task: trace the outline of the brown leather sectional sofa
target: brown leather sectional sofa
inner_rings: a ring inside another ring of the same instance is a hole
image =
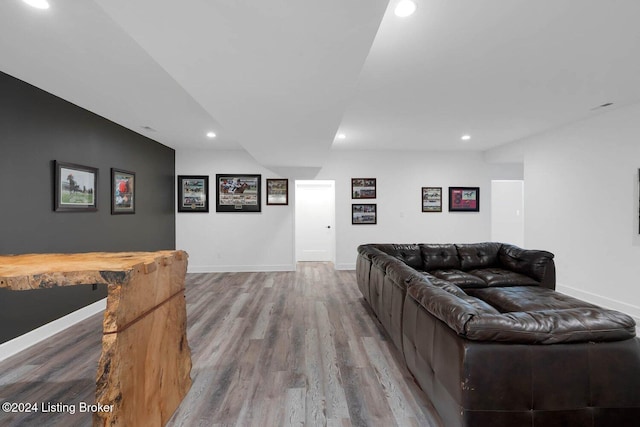
[[[445,426],[540,426],[640,426],[640,340],[635,337],[635,323],[632,318],[619,312],[605,309],[555,291],[555,266],[552,253],[544,251],[522,249],[512,245],[490,242],[473,244],[370,244],[358,246],[356,272],[359,289],[395,345],[401,352],[408,368],[434,405]]]

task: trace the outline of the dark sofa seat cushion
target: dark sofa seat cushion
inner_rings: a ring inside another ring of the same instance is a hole
[[[479,289],[467,289],[466,293],[481,299],[501,312],[539,311],[544,310],[582,308],[595,308],[595,305],[549,289],[535,286],[520,286],[516,287],[489,288]]]
[[[471,288],[487,287],[486,282],[478,276],[456,269],[449,269],[445,270],[439,270],[429,271],[429,273],[438,278],[447,281],[464,289]]]
[[[497,267],[488,267],[490,268],[477,269],[468,271],[469,274],[476,276],[483,280],[487,286],[492,287],[523,286],[538,286],[540,283],[530,277],[523,274]]]
[[[464,331],[461,335],[473,340],[484,341],[538,344],[551,344],[575,342],[600,342],[624,340],[635,337],[635,321],[627,315],[616,311],[595,307],[578,308],[504,313],[500,314],[480,314],[472,316],[465,324]]]

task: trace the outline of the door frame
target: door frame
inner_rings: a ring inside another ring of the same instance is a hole
[[[297,197],[298,187],[298,183],[309,183],[307,184],[315,183],[318,185],[325,185],[328,183],[331,185],[332,193],[331,225],[330,240],[329,244],[330,248],[330,260],[335,266],[336,260],[336,230],[335,226],[336,222],[336,213],[335,180],[316,180],[296,179],[293,186],[294,190],[294,243],[294,263],[296,264],[299,262],[298,257],[298,218],[297,205],[299,198]]]

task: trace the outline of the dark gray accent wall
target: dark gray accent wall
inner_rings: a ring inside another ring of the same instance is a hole
[[[95,251],[148,251],[175,248],[175,220],[174,199],[175,151],[171,149],[4,73],[0,73],[0,254],[47,253],[51,252],[64,253]],[[107,292],[104,287],[93,290],[83,287],[77,289],[51,290],[40,296],[15,295],[10,291],[0,292],[0,343],[105,297]],[[98,167],[97,212],[53,212],[53,160]],[[112,215],[110,203],[111,191],[110,179],[111,167],[136,172],[136,191],[135,214]]]

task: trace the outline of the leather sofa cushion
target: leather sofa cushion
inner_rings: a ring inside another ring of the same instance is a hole
[[[411,277],[416,276],[422,276],[424,273],[419,272],[403,263],[400,263],[391,261],[386,263],[386,275],[389,279],[398,286],[405,290],[406,286],[406,283]]]
[[[545,272],[549,263],[555,257],[552,253],[540,250],[525,250],[516,246],[503,243],[499,253],[499,261],[501,266],[508,270],[521,273],[531,277],[538,281],[542,281]]]
[[[538,286],[540,283],[528,276],[512,271],[497,267],[490,267],[488,268],[471,270],[467,273],[481,278],[485,282],[487,286],[492,287],[521,286]]]
[[[455,244],[419,244],[420,248],[423,265],[422,269],[428,271],[446,269],[460,269],[460,262]]]
[[[486,243],[462,244],[455,244],[461,264],[461,270],[468,271],[474,269],[485,268],[499,265],[499,259],[498,255],[502,244],[497,242],[484,242]]]
[[[583,307],[560,310],[558,309],[497,314],[480,314],[472,316],[465,324],[462,335],[469,339],[481,341],[486,341],[537,344],[551,344],[575,342],[599,342],[623,340],[635,337],[635,322],[627,315],[616,311],[595,307]]]
[[[481,278],[470,273],[455,269],[451,269],[449,270],[441,270],[429,271],[429,273],[436,277],[447,281],[464,289],[471,288],[487,287],[486,282]]]
[[[487,304],[476,298],[468,296],[461,298],[437,286],[432,285],[430,282],[425,283],[425,279],[415,276],[408,280],[407,298],[412,298],[419,304],[424,307],[426,311],[444,322],[455,331],[459,334],[463,334],[465,325],[473,316],[481,313],[494,314],[498,315],[499,312]]]
[[[414,269],[421,270],[422,268],[422,260],[420,248],[417,244],[374,244],[373,246],[385,253],[403,262]]]
[[[597,306],[561,293],[545,288],[534,286],[518,286],[516,287],[488,288],[482,289],[471,289],[467,290],[468,294],[479,298],[491,305],[501,312],[534,311],[560,309],[585,308],[596,308]]]
[[[467,295],[461,288],[454,284],[450,282],[436,277],[428,273],[424,273],[422,277],[426,278],[429,283],[454,295],[460,297],[466,297]]]

